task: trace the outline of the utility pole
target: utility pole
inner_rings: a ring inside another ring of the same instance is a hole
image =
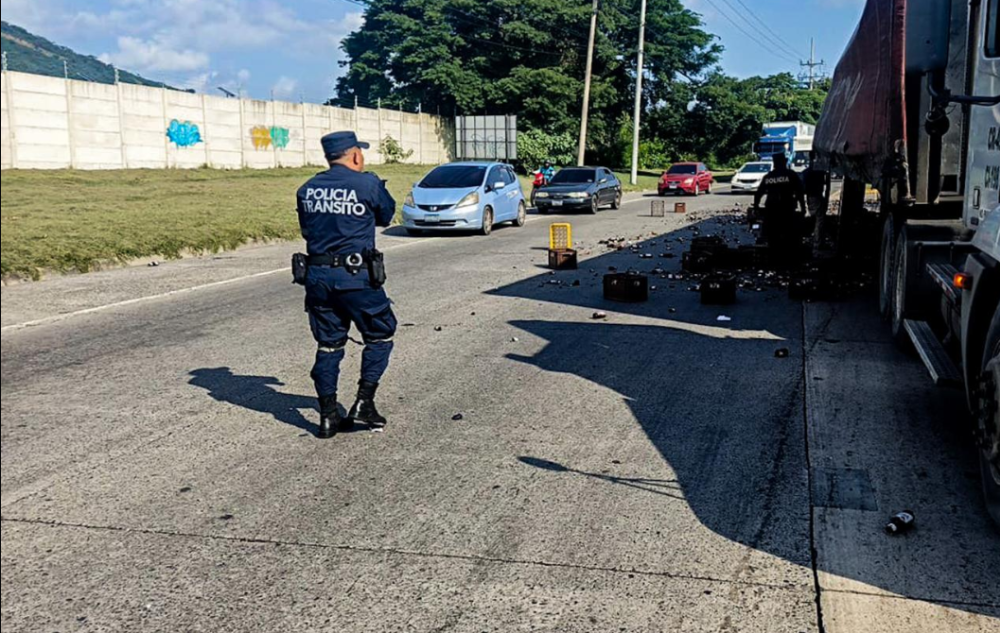
[[[596,37],[596,33],[598,22],[599,0],[593,0],[593,9],[592,13],[588,47],[584,93],[578,156],[578,165],[583,166],[585,162],[590,99],[592,81],[593,65],[593,61]]]
[[[811,38],[811,54],[809,62],[801,62],[800,65],[805,68],[808,68],[808,78],[809,90],[815,89],[816,77],[815,69],[825,65],[825,60],[816,61],[816,50],[815,39]]]
[[[64,72],[64,79],[68,80],[69,78],[68,60],[63,60]]]
[[[641,4],[638,55],[636,74],[636,87],[634,120],[631,183],[634,187],[638,182],[638,176],[640,141],[640,131],[643,100],[642,90],[643,86],[645,37],[647,5],[647,0],[642,0]]]

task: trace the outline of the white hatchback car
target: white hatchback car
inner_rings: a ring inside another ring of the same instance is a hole
[[[735,193],[755,193],[760,187],[763,180],[774,168],[772,162],[762,162],[753,162],[745,164],[735,175],[732,180],[732,191]]]

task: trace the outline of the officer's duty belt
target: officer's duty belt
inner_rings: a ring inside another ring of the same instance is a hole
[[[362,254],[352,254],[350,255],[315,255],[307,257],[307,263],[309,267],[352,268],[359,268],[366,264],[367,260]]]

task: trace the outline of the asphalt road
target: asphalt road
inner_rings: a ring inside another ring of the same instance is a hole
[[[2,289],[2,625],[4,633],[91,631],[582,632],[855,633],[1000,632],[1000,539],[979,498],[975,455],[962,429],[961,396],[932,389],[919,363],[894,349],[865,297],[847,303],[802,305],[779,290],[741,292],[739,305],[721,310],[703,307],[685,282],[658,281],[649,304],[609,305],[601,297],[601,276],[609,267],[676,270],[691,226],[736,236],[740,230],[708,216],[747,199],[720,195],[688,201],[689,215],[650,218],[645,197],[597,216],[533,217],[524,229],[502,228],[491,237],[406,238],[393,232],[384,239],[400,328],[395,359],[379,398],[392,426],[382,435],[360,430],[323,443],[312,436],[317,420],[308,375],[313,350],[298,290],[281,271],[295,245],[278,245],[215,259],[191,260]],[[586,259],[578,271],[551,275],[543,268],[549,223],[569,220]],[[597,245],[614,235],[642,241],[645,253],[672,252],[678,258],[645,260]],[[894,540],[880,531],[889,516],[905,508],[918,514],[918,529]],[[349,405],[360,349],[350,348],[341,401]]]

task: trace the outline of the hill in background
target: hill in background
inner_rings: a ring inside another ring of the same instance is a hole
[[[0,47],[7,58],[8,71],[59,77],[64,77],[64,61],[68,63],[69,78],[108,84],[113,84],[115,79],[115,69],[110,65],[103,62],[92,56],[81,55],[67,48],[57,45],[46,39],[35,35],[22,28],[5,22],[0,22]],[[119,70],[119,80],[123,83],[127,83],[153,87],[169,87],[162,83],[148,80],[140,76],[123,70]]]

